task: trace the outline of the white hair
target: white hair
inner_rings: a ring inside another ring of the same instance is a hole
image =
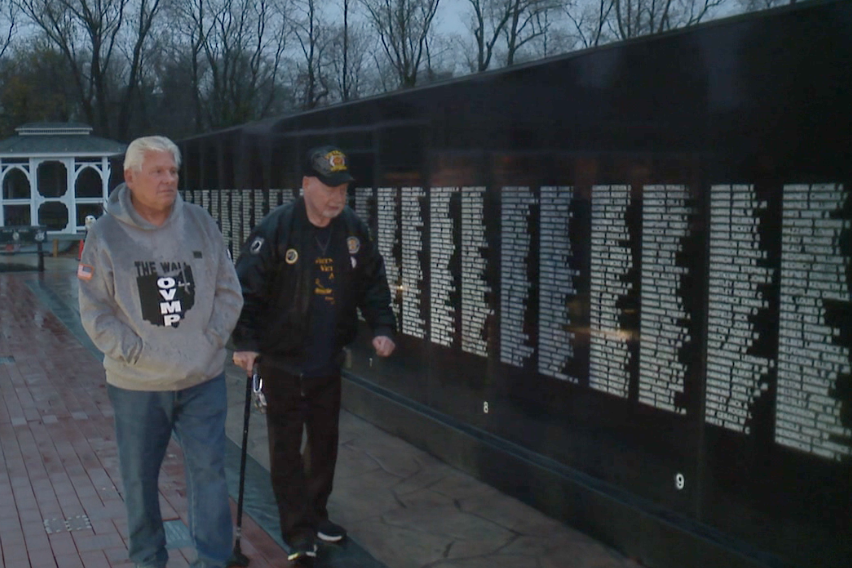
[[[132,169],[137,172],[141,170],[144,160],[146,152],[162,152],[167,151],[172,153],[176,166],[180,168],[181,162],[181,156],[179,148],[169,138],[162,136],[150,136],[134,139],[128,147],[125,154],[124,165],[125,170]]]

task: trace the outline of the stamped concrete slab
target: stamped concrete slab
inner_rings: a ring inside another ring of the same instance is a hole
[[[490,519],[466,513],[460,510],[451,498],[426,490],[402,498],[404,507],[384,514],[382,519],[388,524],[413,528],[451,539],[477,540],[488,539],[504,542],[512,533]]]
[[[381,520],[373,520],[360,523],[355,534],[359,538],[363,545],[375,558],[389,567],[398,568],[417,568],[430,565],[445,558],[444,554],[449,544],[446,538],[412,528],[388,524]]]
[[[365,520],[380,518],[383,514],[401,507],[399,500],[388,488],[395,480],[391,475],[384,472],[378,472],[370,475],[343,478],[335,481],[335,485],[329,505],[329,513],[336,521],[348,527],[358,524]]]
[[[472,498],[459,497],[460,509],[465,512],[493,519],[502,526],[519,534],[538,535],[562,535],[566,533],[566,528],[564,524],[544,515],[531,507],[513,498],[501,493],[483,498]]]

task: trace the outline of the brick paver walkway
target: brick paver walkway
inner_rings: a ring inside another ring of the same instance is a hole
[[[90,568],[129,567],[125,516],[113,429],[112,409],[107,397],[102,364],[37,297],[31,288],[38,280],[64,276],[21,272],[1,275],[0,282],[0,463],[0,557],[4,568]],[[171,443],[160,477],[161,508],[166,525],[185,530],[187,520],[182,456],[178,444]],[[286,565],[286,552],[248,516],[243,516],[242,550],[251,558],[251,568],[263,568]],[[188,567],[195,552],[178,538],[170,540],[170,568]]]

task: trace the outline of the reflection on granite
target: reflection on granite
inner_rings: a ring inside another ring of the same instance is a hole
[[[448,566],[472,568],[529,567],[639,568],[637,564],[582,534],[458,470],[344,410],[341,415],[340,448],[334,488],[329,505],[330,516],[348,529],[350,536],[377,560],[390,568],[438,567]],[[228,367],[229,401],[228,436],[239,444],[242,438],[245,382],[239,369]],[[252,410],[249,432],[248,452],[260,465],[269,466],[265,417]]]
[[[636,566],[636,564],[608,550],[593,540],[482,483],[344,411],[342,418],[341,458],[332,501],[341,521],[352,526],[352,534],[379,560],[392,567],[449,566],[489,567],[494,566]]]

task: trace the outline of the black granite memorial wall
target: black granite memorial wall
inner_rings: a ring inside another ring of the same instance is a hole
[[[298,196],[300,155],[312,145],[333,142],[348,150],[357,181],[350,190],[350,204],[369,224],[386,263],[399,322],[398,352],[387,361],[372,357],[365,333],[354,347],[347,393],[349,408],[544,511],[607,541],[651,566],[851,566],[852,558],[852,97],[852,3],[825,1],[755,14],[427,87],[276,119],[182,141],[185,197],[206,207],[219,222],[235,256],[252,226],[271,209]]]

